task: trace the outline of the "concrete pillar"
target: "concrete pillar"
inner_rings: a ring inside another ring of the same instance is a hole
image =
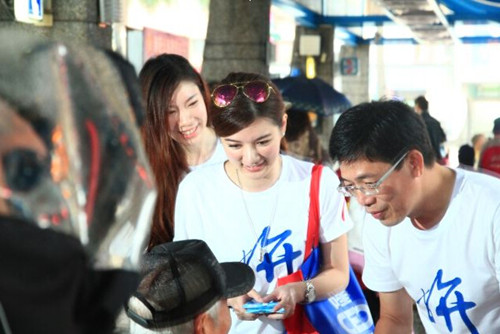
[[[369,101],[369,53],[370,45],[365,45],[350,46],[346,45],[341,47],[340,56],[340,61],[343,58],[356,58],[358,63],[358,70],[356,75],[342,75],[342,91],[350,101],[352,105],[356,105],[360,103]]]
[[[305,35],[319,35],[321,38],[321,52],[319,56],[314,56],[316,64],[316,77],[317,77],[332,85],[333,85],[334,53],[333,47],[334,37],[334,31],[333,26],[327,25],[323,25],[316,29],[309,28],[301,26],[296,26],[296,31],[294,45],[294,51],[292,59],[292,66],[301,70],[301,72],[305,74],[305,65],[307,56],[302,56],[299,54],[300,36]]]
[[[333,86],[334,62],[334,51],[333,47],[334,39],[334,30],[333,26],[327,25],[321,25],[316,29],[299,26],[296,27],[296,31],[294,45],[294,50],[292,58],[292,68],[298,68],[305,75],[306,71],[305,69],[307,55],[302,56],[299,54],[300,36],[305,35],[320,35],[321,39],[320,56],[314,56],[316,67],[316,77],[321,79]],[[333,114],[332,116],[324,117],[318,116],[318,125],[316,130],[321,140],[323,146],[326,148],[328,144],[331,131],[333,127]]]
[[[209,82],[217,82],[233,71],[254,72],[269,75],[267,54],[268,50],[270,24],[269,20],[271,0],[260,0],[256,1],[246,0],[211,0],[210,4],[208,30],[205,45],[202,72],[203,77]]]
[[[93,44],[94,45],[105,48],[111,48],[112,44],[112,30],[110,26],[103,27],[99,27],[98,23],[99,19],[98,14],[99,1],[93,0],[69,0],[59,1],[53,0],[52,5],[53,25],[50,27],[43,27],[15,21],[13,9],[10,9],[5,6],[0,6],[0,29],[17,27],[31,34],[39,36],[52,38],[63,41],[69,41]]]

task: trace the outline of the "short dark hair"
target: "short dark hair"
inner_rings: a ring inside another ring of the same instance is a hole
[[[427,100],[424,96],[418,96],[415,100],[415,105],[419,106],[420,109],[427,112],[429,104]]]
[[[463,144],[459,149],[458,158],[460,164],[470,166],[474,166],[475,158],[475,152],[473,147],[467,144]]]
[[[500,134],[500,116],[498,119],[497,117],[494,121],[493,133],[496,135],[496,134]]]
[[[220,84],[249,82],[258,80],[267,82],[273,89],[269,97],[265,102],[261,103],[254,102],[240,93],[237,94],[229,105],[223,108],[213,107],[213,126],[218,137],[224,137],[230,136],[242,130],[259,118],[266,117],[278,126],[280,126],[285,112],[285,104],[278,88],[270,79],[263,75],[255,73],[236,72],[232,72],[223,79]]]
[[[311,121],[310,121],[308,113],[303,111],[299,109],[291,108],[286,111],[288,118],[286,132],[286,137],[287,141],[295,141],[299,139],[301,135],[308,131],[314,131],[312,127]]]
[[[364,158],[373,161],[379,161],[393,163],[398,156],[411,149],[415,149],[421,152],[426,166],[431,166],[436,159],[432,148],[427,130],[422,118],[403,102],[392,100],[388,101],[378,101],[360,104],[349,109],[340,116],[332,131],[329,146],[329,152],[332,159],[341,162],[352,162]]]

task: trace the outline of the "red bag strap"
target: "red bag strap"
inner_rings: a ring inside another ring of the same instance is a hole
[[[319,210],[319,191],[321,174],[323,166],[318,164],[313,166],[311,179],[310,190],[310,198],[309,215],[307,235],[304,259],[308,257],[313,248],[318,246],[319,242],[319,225],[320,221]]]

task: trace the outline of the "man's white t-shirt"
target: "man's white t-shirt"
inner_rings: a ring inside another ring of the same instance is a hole
[[[363,274],[363,282],[372,290],[382,292],[394,291],[404,288],[415,301],[421,319],[427,333],[500,333],[500,180],[489,176],[456,168],[456,180],[449,208],[440,223],[432,229],[424,231],[415,228],[408,218],[394,227],[386,227],[374,219],[365,222],[363,243],[365,252],[365,266]]]
[[[177,196],[175,212],[175,240],[192,239],[202,239],[207,243],[220,262],[241,261],[251,266],[256,275],[256,283],[254,289],[263,296],[273,291],[276,286],[277,278],[285,276],[299,268],[303,261],[305,243],[307,234],[310,183],[313,164],[283,155],[282,171],[278,181],[270,188],[261,192],[249,192],[243,191],[229,179],[225,172],[223,163],[211,166],[189,173],[181,182]],[[320,243],[328,242],[333,240],[350,230],[352,225],[347,212],[343,196],[335,190],[340,181],[331,169],[324,167],[322,174],[320,188]],[[239,321],[232,311],[232,322],[231,333],[283,333],[282,321],[270,320],[263,316],[255,321]],[[269,256],[269,260],[260,261],[260,249],[264,244]],[[270,230],[266,239],[266,231],[270,225]]]

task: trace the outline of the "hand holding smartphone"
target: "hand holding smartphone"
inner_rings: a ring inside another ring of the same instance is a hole
[[[273,302],[263,303],[257,302],[254,300],[250,300],[250,301],[244,304],[243,307],[245,308],[246,312],[254,314],[280,314],[284,313],[284,309],[282,308],[276,311],[274,311],[274,307],[279,303],[277,302]]]

